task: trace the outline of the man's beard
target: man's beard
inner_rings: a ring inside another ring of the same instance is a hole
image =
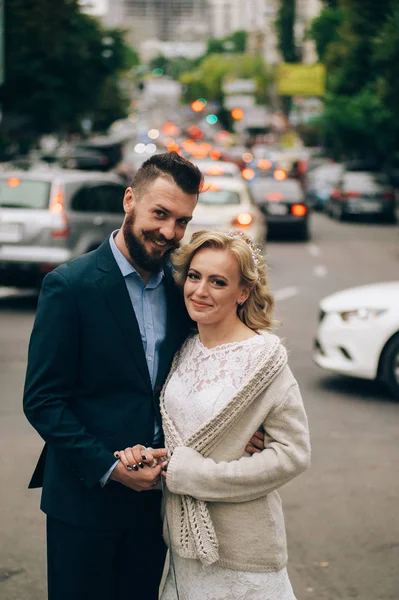
[[[133,232],[133,228],[135,221],[135,217],[134,210],[132,210],[125,218],[122,228],[125,243],[133,263],[139,268],[147,272],[156,273],[160,271],[163,267],[166,259],[179,245],[175,240],[167,240],[161,235],[154,232],[147,232],[143,231],[143,236],[148,240],[154,241],[167,242],[167,252],[162,247],[158,251],[154,249],[154,252],[150,254],[147,250],[145,246],[137,237]]]

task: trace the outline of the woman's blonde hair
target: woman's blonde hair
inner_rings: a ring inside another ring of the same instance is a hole
[[[203,248],[211,248],[230,251],[236,257],[240,272],[240,284],[249,288],[250,292],[248,299],[242,305],[237,307],[237,313],[242,322],[252,329],[270,330],[274,324],[272,316],[274,308],[274,298],[268,287],[266,271],[266,262],[262,253],[245,234],[235,231],[227,233],[214,231],[200,231],[193,234],[189,243],[181,247],[172,254],[172,262],[174,269],[174,278],[178,286],[183,288],[194,255]]]

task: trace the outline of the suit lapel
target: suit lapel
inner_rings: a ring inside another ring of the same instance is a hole
[[[97,266],[102,273],[97,280],[99,286],[109,308],[124,337],[126,345],[131,354],[142,377],[147,386],[152,389],[151,382],[145,356],[139,327],[126,286],[124,278],[112,254],[108,238],[100,247],[97,251]]]

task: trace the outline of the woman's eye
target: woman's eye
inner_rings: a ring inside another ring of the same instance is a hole
[[[226,282],[222,280],[214,280],[214,282],[216,285],[221,287],[226,285]]]
[[[198,276],[196,274],[192,273],[188,273],[187,278],[193,280],[198,279]]]

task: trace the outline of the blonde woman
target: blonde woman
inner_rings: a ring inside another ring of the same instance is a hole
[[[286,352],[278,337],[272,333],[273,298],[267,286],[264,258],[245,235],[235,232],[229,234],[203,231],[193,235],[190,243],[177,251],[173,258],[176,282],[183,288],[187,311],[197,326],[197,332],[188,339],[176,356],[161,396],[161,409],[166,444],[171,456],[166,472],[164,535],[170,550],[171,566],[161,600],[296,600],[286,571],[287,555],[284,519],[277,489],[309,467],[310,444],[306,417],[297,383],[287,364]],[[258,427],[265,432],[263,451],[250,457],[245,451],[247,441]]]

